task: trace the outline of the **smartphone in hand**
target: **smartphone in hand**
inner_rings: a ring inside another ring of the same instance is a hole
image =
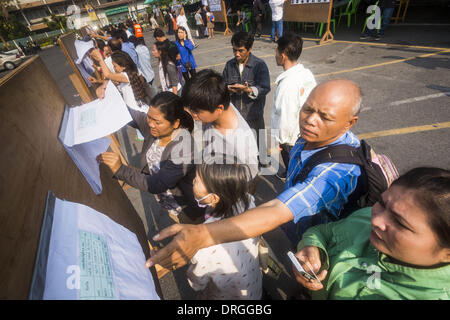
[[[314,273],[311,267],[312,274],[307,273],[301,265],[299,261],[296,257],[293,252],[289,251],[287,254],[291,261],[294,265],[297,271],[304,277],[309,280],[314,281],[321,283],[320,281]]]

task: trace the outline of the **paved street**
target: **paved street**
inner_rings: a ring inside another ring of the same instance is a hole
[[[361,87],[363,94],[363,107],[353,131],[361,137],[365,137],[378,153],[387,154],[394,162],[401,173],[416,166],[436,166],[450,168],[450,70],[450,26],[393,26],[389,28],[387,37],[378,42],[359,41],[359,28],[347,28],[341,24],[338,28],[334,43],[318,45],[317,38],[312,32],[304,34],[304,47],[300,61],[313,72],[318,83],[331,79],[342,78],[354,81]],[[227,60],[232,57],[230,38],[218,33],[214,39],[197,40],[200,45],[193,53],[200,69],[211,68],[221,73]],[[67,75],[73,72],[58,46],[43,50],[40,54],[68,102],[74,106],[82,103]],[[126,192],[144,222],[149,238],[172,222],[156,203],[152,195],[142,193],[129,188]],[[270,42],[267,36],[255,41],[252,53],[265,60],[270,70],[272,90],[267,97],[265,111],[266,127],[270,127],[270,121],[275,79],[283,70],[276,65],[274,55],[276,44]],[[186,268],[181,268],[161,278],[161,284],[165,299],[194,299],[194,293],[189,287],[184,275]],[[136,140],[136,129],[124,128],[118,135],[123,152],[130,163],[135,164],[142,144]],[[256,193],[258,204],[270,200],[283,189],[282,183],[273,176],[265,176],[260,179]],[[290,297],[283,289],[284,283],[288,287],[290,265],[286,263],[288,271],[284,276],[282,288],[278,290],[269,278],[265,280],[272,297],[278,299]],[[265,236],[280,259],[284,263],[283,241],[279,240],[281,234],[278,229]],[[148,46],[152,50],[153,37],[150,32],[143,33]],[[154,70],[157,70],[156,61],[152,61]]]

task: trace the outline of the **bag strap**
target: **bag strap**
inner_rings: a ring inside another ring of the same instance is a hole
[[[317,152],[310,157],[307,162],[302,169],[295,179],[295,182],[301,182],[305,180],[314,167],[320,164],[330,162],[337,163],[356,164],[354,165],[364,166],[364,162],[359,148],[355,148],[348,145],[338,145],[336,146],[331,146]]]

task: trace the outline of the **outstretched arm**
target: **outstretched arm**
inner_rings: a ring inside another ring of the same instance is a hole
[[[178,268],[186,264],[195,254],[199,249],[222,243],[242,240],[258,236],[272,230],[285,223],[293,220],[293,215],[287,206],[277,199],[275,199],[245,212],[237,216],[212,223],[197,225],[191,225],[175,224],[163,230],[153,238],[156,242],[171,236],[175,236],[171,242],[147,261],[146,266],[150,267],[156,263],[166,268],[171,269],[173,265]]]
[[[108,41],[112,38],[110,37],[104,36],[97,33],[91,33],[93,32],[87,34],[93,38],[100,39],[101,39],[105,41]]]
[[[111,72],[104,61],[104,60],[98,49],[94,49],[91,53],[91,57],[95,60],[98,61],[102,69],[104,75],[106,79],[110,79],[110,80],[124,83],[128,83],[129,81],[126,76],[121,73],[115,73]]]

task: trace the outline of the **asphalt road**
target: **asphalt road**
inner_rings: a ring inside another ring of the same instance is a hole
[[[377,152],[386,154],[392,159],[401,173],[418,166],[436,166],[450,169],[450,72],[450,29],[449,25],[429,26],[402,25],[390,27],[385,38],[378,42],[359,41],[359,27],[347,28],[342,25],[337,28],[335,42],[319,46],[313,33],[304,34],[304,49],[299,61],[313,72],[318,83],[331,79],[342,78],[354,81],[361,87],[363,94],[363,106],[358,122],[352,131],[359,135],[364,135]],[[200,45],[194,52],[199,69],[210,68],[222,72],[226,61],[232,58],[230,38],[218,33],[214,39],[204,39],[197,41]],[[68,103],[75,105],[81,104],[81,100],[67,76],[73,72],[60,49],[53,47],[42,51],[40,55],[58,84]],[[149,238],[166,226],[172,223],[165,212],[155,203],[153,196],[130,189],[126,192],[144,222]],[[266,36],[255,41],[252,54],[264,59],[270,70],[272,89],[268,95],[264,114],[266,122],[266,127],[270,127],[270,121],[275,79],[283,70],[276,65],[274,56],[275,46]],[[163,277],[160,281],[165,299],[194,299],[194,293],[189,287],[185,278],[185,267]],[[131,165],[135,162],[140,151],[141,143],[135,140],[136,130],[125,128],[118,134],[123,152]],[[258,203],[273,199],[283,188],[282,183],[273,176],[264,176],[261,180],[256,193]],[[265,280],[273,299],[283,299],[289,296],[288,292],[279,294],[282,287],[293,280],[289,276],[290,265],[286,263],[287,274],[277,281]],[[285,264],[283,241],[279,241],[280,231],[276,230],[265,236],[279,257]],[[144,34],[148,47],[152,49],[153,36],[147,30]],[[156,62],[152,61],[156,71]]]

